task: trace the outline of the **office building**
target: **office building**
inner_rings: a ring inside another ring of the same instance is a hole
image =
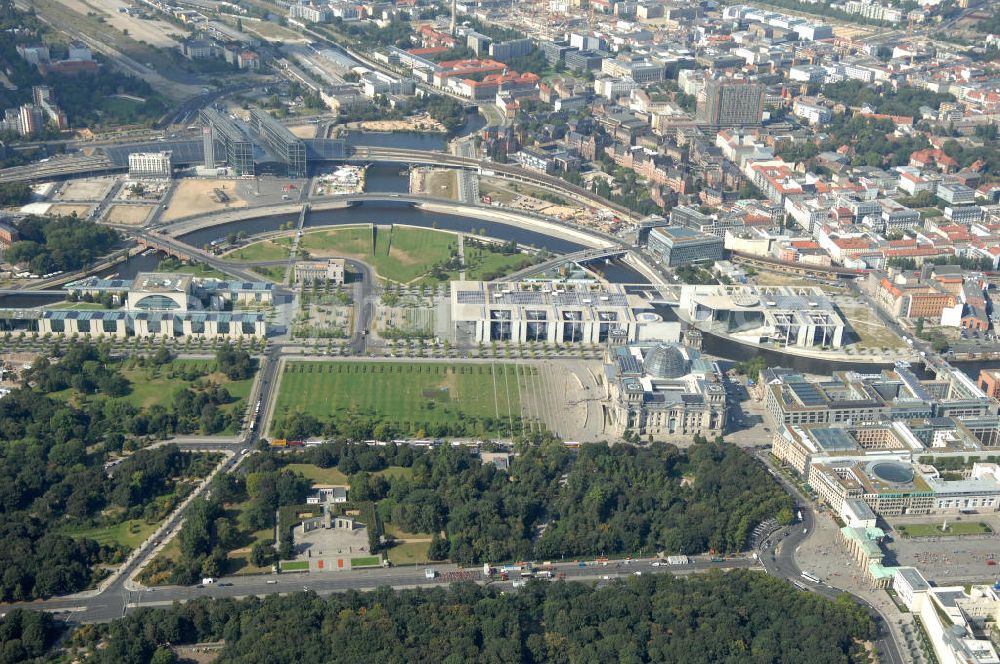
[[[623,342],[650,340],[677,341],[680,336],[680,323],[665,322],[640,295],[628,293],[623,286],[617,284],[596,286],[588,283],[570,283],[539,281],[508,283],[458,281],[451,284],[451,319],[457,343],[512,343],[539,342],[545,344],[590,343],[606,343],[613,334],[620,335]]]
[[[255,135],[265,147],[287,166],[287,176],[295,178],[305,178],[307,172],[306,151],[304,142],[293,134],[283,125],[278,122],[266,111],[256,108],[250,110],[250,127]]]
[[[200,119],[203,127],[211,129],[211,138],[206,138],[206,149],[210,141],[213,150],[206,150],[205,168],[215,168],[215,162],[221,157],[225,159],[229,167],[237,177],[253,176],[255,172],[253,154],[253,144],[236,122],[212,107],[208,107],[200,110]]]
[[[874,374],[861,374],[854,372],[837,372],[828,380],[812,381],[794,372],[765,374],[765,399],[768,415],[774,427],[797,425],[841,425],[912,420],[924,418],[968,418],[963,424],[984,446],[997,446],[996,405],[967,375],[945,363],[935,368],[936,376],[931,380],[918,380],[906,363],[900,362],[893,369]]]
[[[552,65],[564,60],[567,53],[578,50],[570,45],[566,42],[541,41],[539,46],[548,62]]]
[[[466,46],[475,53],[476,57],[482,57],[489,54],[489,48],[493,40],[489,36],[473,31],[466,33]]]
[[[601,64],[605,57],[603,53],[587,50],[572,50],[565,53],[564,58],[567,68],[571,70],[578,71],[595,70],[601,68]]]
[[[74,61],[92,61],[92,56],[91,49],[84,44],[77,42],[73,42],[68,45],[68,51],[67,60]]]
[[[603,73],[616,78],[628,78],[641,85],[664,80],[665,69],[662,63],[654,62],[648,59],[636,56],[628,57],[619,56],[618,58],[610,58],[603,60],[601,68]]]
[[[489,45],[489,54],[492,59],[504,62],[510,59],[524,56],[530,54],[535,48],[535,44],[533,40],[526,38],[500,42],[494,42]]]
[[[294,3],[289,6],[289,18],[312,23],[328,23],[331,19],[331,15],[330,10],[326,7],[309,4],[304,4]]]
[[[949,182],[939,184],[936,191],[936,196],[951,206],[966,205],[972,205],[975,201],[975,190],[962,184]]]
[[[814,464],[810,470],[809,483],[831,507],[839,513],[848,497],[861,498],[875,513],[884,516],[996,512],[1000,506],[1000,484],[997,480],[997,465],[988,463],[974,463],[970,477],[963,479],[944,479],[932,465],[890,459],[854,460]]]
[[[161,152],[138,152],[129,154],[129,176],[135,178],[170,178],[172,174],[172,152],[168,151]]]
[[[762,84],[741,80],[716,79],[707,81],[704,93],[704,99],[699,101],[698,122],[715,127],[742,126],[759,124],[762,120],[765,88]]]
[[[648,246],[650,253],[660,257],[662,264],[669,267],[673,267],[698,262],[713,262],[724,258],[724,240],[720,237],[706,234],[687,228],[669,226],[652,229],[649,235]]]
[[[240,311],[237,306],[251,304],[256,307],[272,302],[273,284],[266,282],[237,282],[195,279],[190,273],[141,273],[131,280],[90,277],[67,285],[66,290],[77,298],[110,298],[119,308],[110,310],[58,309],[0,309],[0,330],[20,330],[42,334],[77,335],[92,337],[194,337],[238,339],[245,337],[262,338],[267,334],[265,315],[262,311]]]

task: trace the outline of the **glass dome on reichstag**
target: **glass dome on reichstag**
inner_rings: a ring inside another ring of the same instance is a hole
[[[663,379],[678,378],[688,373],[688,363],[680,349],[673,345],[667,344],[658,344],[649,351],[644,359],[644,368],[646,373],[654,377]]]

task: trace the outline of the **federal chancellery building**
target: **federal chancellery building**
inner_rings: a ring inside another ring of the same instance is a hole
[[[58,308],[0,309],[0,330],[15,331],[19,330],[49,334],[124,338],[131,337],[262,338],[266,335],[265,313],[261,309],[272,303],[274,284],[267,282],[227,281],[212,279],[196,279],[191,273],[138,273],[134,279],[105,279],[89,277],[64,286],[71,303]],[[79,301],[110,302],[112,309],[96,309],[72,305]]]

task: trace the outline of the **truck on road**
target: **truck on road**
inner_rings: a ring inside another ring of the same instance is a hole
[[[203,585],[207,585],[214,584],[216,580],[212,577],[206,577],[202,579],[202,583]]]
[[[433,568],[427,568],[424,570],[425,576],[425,578],[429,580],[432,579],[436,578],[437,573],[436,572]]]

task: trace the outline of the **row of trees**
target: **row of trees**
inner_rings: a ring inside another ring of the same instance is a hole
[[[494,433],[509,435],[519,435],[526,430],[527,426],[520,416],[506,417],[481,417],[462,415],[461,420],[446,422],[415,420],[401,421],[387,418],[374,412],[350,412],[332,412],[322,419],[309,413],[293,412],[277,420],[274,429],[278,437],[293,440],[301,440],[316,436],[332,439],[343,439],[362,441],[371,439],[390,440],[406,435],[438,437],[455,437],[478,436]],[[418,331],[406,330],[398,338],[427,338]]]
[[[335,593],[322,600],[311,592],[234,601],[201,599],[167,609],[142,609],[110,624],[79,628],[67,645],[84,649],[89,662],[124,664],[171,661],[158,654],[168,644],[225,641],[216,663],[405,662],[672,662],[730,664],[753,662],[807,662],[817,664],[868,662],[863,642],[874,637],[876,629],[865,611],[844,595],[834,601],[798,591],[785,582],[749,570],[687,576],[647,575],[597,588],[580,583],[533,581],[516,594],[469,583],[434,589]]]

